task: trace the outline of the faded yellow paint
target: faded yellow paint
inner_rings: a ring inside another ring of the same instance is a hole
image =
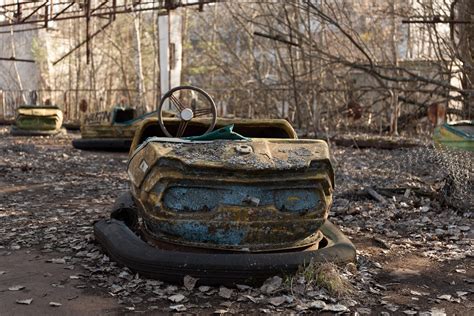
[[[150,119],[157,120],[157,118],[152,118],[150,116],[142,119],[138,118],[130,124],[114,123],[109,121],[101,122],[85,122],[80,126],[81,133],[81,137],[84,139],[109,138],[114,139],[133,139],[136,132],[140,127],[144,121]],[[175,113],[168,111],[163,111],[162,116],[166,119],[170,117],[174,117]],[[144,115],[152,115],[152,113],[148,113]]]
[[[63,114],[61,110],[57,107],[43,106],[25,106],[17,109],[17,114],[15,122],[15,126],[20,130],[37,131],[59,131],[62,125],[63,119]]]
[[[281,119],[233,119],[217,118],[215,129],[234,124],[246,128],[262,129],[263,130],[270,127],[284,131],[288,136],[289,139],[296,139],[298,138],[296,133],[288,121]],[[144,141],[143,136],[146,130],[152,128],[159,131],[158,120],[156,117],[149,117],[140,124],[133,138],[130,154]],[[188,125],[205,126],[209,126],[209,119],[199,118],[191,120]],[[163,118],[165,125],[178,125],[181,120],[174,118]],[[165,136],[164,135],[153,135],[156,136]]]
[[[121,138],[132,139],[134,135],[139,124],[137,121],[137,124],[133,124],[128,126],[118,125],[111,125],[110,123],[104,124],[86,124],[81,126],[81,136],[83,139],[102,138]]]

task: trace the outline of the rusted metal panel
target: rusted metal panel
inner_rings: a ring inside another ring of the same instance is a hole
[[[133,183],[138,187],[152,169],[151,167],[163,163],[176,161],[185,166],[196,168],[217,168],[226,170],[247,172],[266,171],[304,170],[317,163],[327,167],[326,173],[319,173],[320,176],[333,176],[327,144],[321,140],[254,139],[250,141],[215,141],[207,143],[171,143],[149,140],[144,144],[142,149],[138,150],[131,156],[128,169]],[[252,147],[252,152],[248,154],[239,154],[236,149],[243,144]],[[147,168],[140,168],[141,164],[143,167],[146,163]]]
[[[267,138],[275,138],[296,139],[298,138],[296,133],[288,121],[281,119],[228,119],[218,118],[216,122],[215,130],[230,125],[234,124],[234,131],[248,137]],[[153,137],[158,135],[155,134],[160,132],[160,130],[157,117],[149,117],[144,120],[137,130],[132,143],[130,154],[141,144],[145,141],[144,136],[153,136],[147,132],[151,129],[154,133]],[[188,126],[208,126],[208,120],[200,118],[198,118],[191,121]],[[166,126],[173,125],[178,126],[180,121],[180,120],[172,118],[165,118],[164,122]],[[249,132],[255,135],[248,135]],[[240,130],[245,130],[245,132],[241,132]]]
[[[132,184],[132,193],[139,204],[147,232],[158,239],[191,246],[239,251],[264,251],[303,247],[317,242],[319,228],[327,217],[332,198],[334,176],[327,145],[324,141],[288,139],[254,139],[247,141],[219,141],[190,143],[151,138],[131,155],[128,171]],[[243,145],[250,150],[239,150]]]
[[[127,126],[119,125],[113,125],[105,123],[103,124],[89,124],[81,126],[81,136],[83,139],[94,138],[125,138],[132,139],[136,131],[137,127],[139,123],[132,125]]]
[[[81,136],[83,139],[110,138],[126,138],[132,140],[137,130],[142,124],[143,120],[152,115],[157,115],[156,112],[147,113],[141,117],[136,117],[135,113],[131,116],[129,120],[118,121],[117,118],[124,112],[134,110],[130,108],[125,108],[114,108],[113,111],[106,111],[91,113],[87,116],[84,122],[81,126]],[[165,117],[170,117],[175,114],[165,111]],[[126,114],[130,116],[130,113]]]

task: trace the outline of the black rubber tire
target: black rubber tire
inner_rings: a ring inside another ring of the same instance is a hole
[[[28,130],[20,129],[15,126],[12,126],[10,132],[12,136],[51,136],[56,135],[61,133],[65,134],[66,130],[65,129],[53,130]]]
[[[112,207],[111,218],[124,222],[126,226],[128,226],[131,230],[136,231],[138,228],[138,210],[132,196],[129,192],[125,192],[121,194]]]
[[[130,148],[132,141],[131,139],[123,138],[118,138],[110,139],[104,138],[88,139],[84,139],[74,139],[72,142],[73,147],[77,149],[86,150],[105,151],[124,152],[128,152]]]
[[[250,284],[259,284],[269,277],[283,273],[295,273],[299,267],[310,262],[324,262],[347,263],[355,260],[355,247],[345,235],[334,225],[328,221],[324,223],[321,229],[326,238],[333,244],[319,250],[309,251],[269,253],[221,253],[217,254],[184,252],[164,250],[152,246],[143,241],[122,222],[114,219],[96,221],[94,228],[95,237],[109,255],[120,264],[124,265],[144,276],[158,279],[168,282],[182,284],[184,276],[189,275],[199,279],[198,283],[205,285],[228,285],[245,283]]]

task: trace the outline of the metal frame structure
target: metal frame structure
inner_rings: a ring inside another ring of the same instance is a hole
[[[87,64],[90,60],[91,53],[90,40],[109,26],[110,26],[115,19],[117,14],[122,14],[145,11],[159,11],[159,14],[168,14],[170,10],[173,10],[179,7],[196,6],[201,10],[205,4],[218,2],[218,0],[161,0],[157,1],[145,0],[80,0],[76,1],[64,0],[52,0],[38,1],[33,0],[21,1],[22,0],[10,1],[6,0],[0,7],[0,33],[11,33],[13,26],[20,25],[31,25],[31,27],[14,30],[13,32],[22,32],[46,28],[50,27],[51,22],[61,21],[75,19],[85,19],[86,36],[85,40],[80,43],[70,51],[52,63],[55,65],[83,45],[86,44],[86,52]],[[105,19],[108,21],[91,34],[91,22],[93,18]],[[6,58],[2,57],[2,60],[13,60],[10,58]],[[8,27],[8,30],[1,30]],[[22,60],[16,59],[16,61],[24,61]]]
[[[48,27],[48,23],[52,21],[57,21],[84,18],[89,19],[93,17],[107,17],[119,14],[155,10],[166,12],[181,7],[198,5],[201,10],[204,4],[214,3],[218,1],[206,0],[171,0],[151,1],[147,0],[143,1],[137,0],[130,1],[124,0],[108,0],[102,1],[84,0],[80,1],[54,0],[39,1],[29,0],[27,1],[17,1],[14,3],[0,5],[0,17],[7,21],[0,22],[0,27],[7,26],[25,24],[43,24],[43,27]],[[95,7],[91,4],[96,2],[98,3]]]

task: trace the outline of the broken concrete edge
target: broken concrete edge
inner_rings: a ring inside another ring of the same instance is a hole
[[[207,285],[260,284],[269,277],[280,274],[295,273],[300,267],[310,263],[321,262],[347,263],[355,261],[356,251],[351,241],[333,224],[327,219],[321,228],[321,231],[330,243],[324,248],[316,250],[294,252],[250,253],[195,253],[164,250],[151,246],[137,236],[124,222],[113,219],[107,219],[96,222],[94,226],[95,237],[110,257],[119,263],[144,276],[168,282],[182,284],[184,276],[188,275],[199,279],[198,284]]]
[[[129,151],[132,140],[128,138],[90,138],[85,139],[74,139],[72,142],[73,147],[77,149],[84,150],[109,151],[122,152],[127,152]]]

